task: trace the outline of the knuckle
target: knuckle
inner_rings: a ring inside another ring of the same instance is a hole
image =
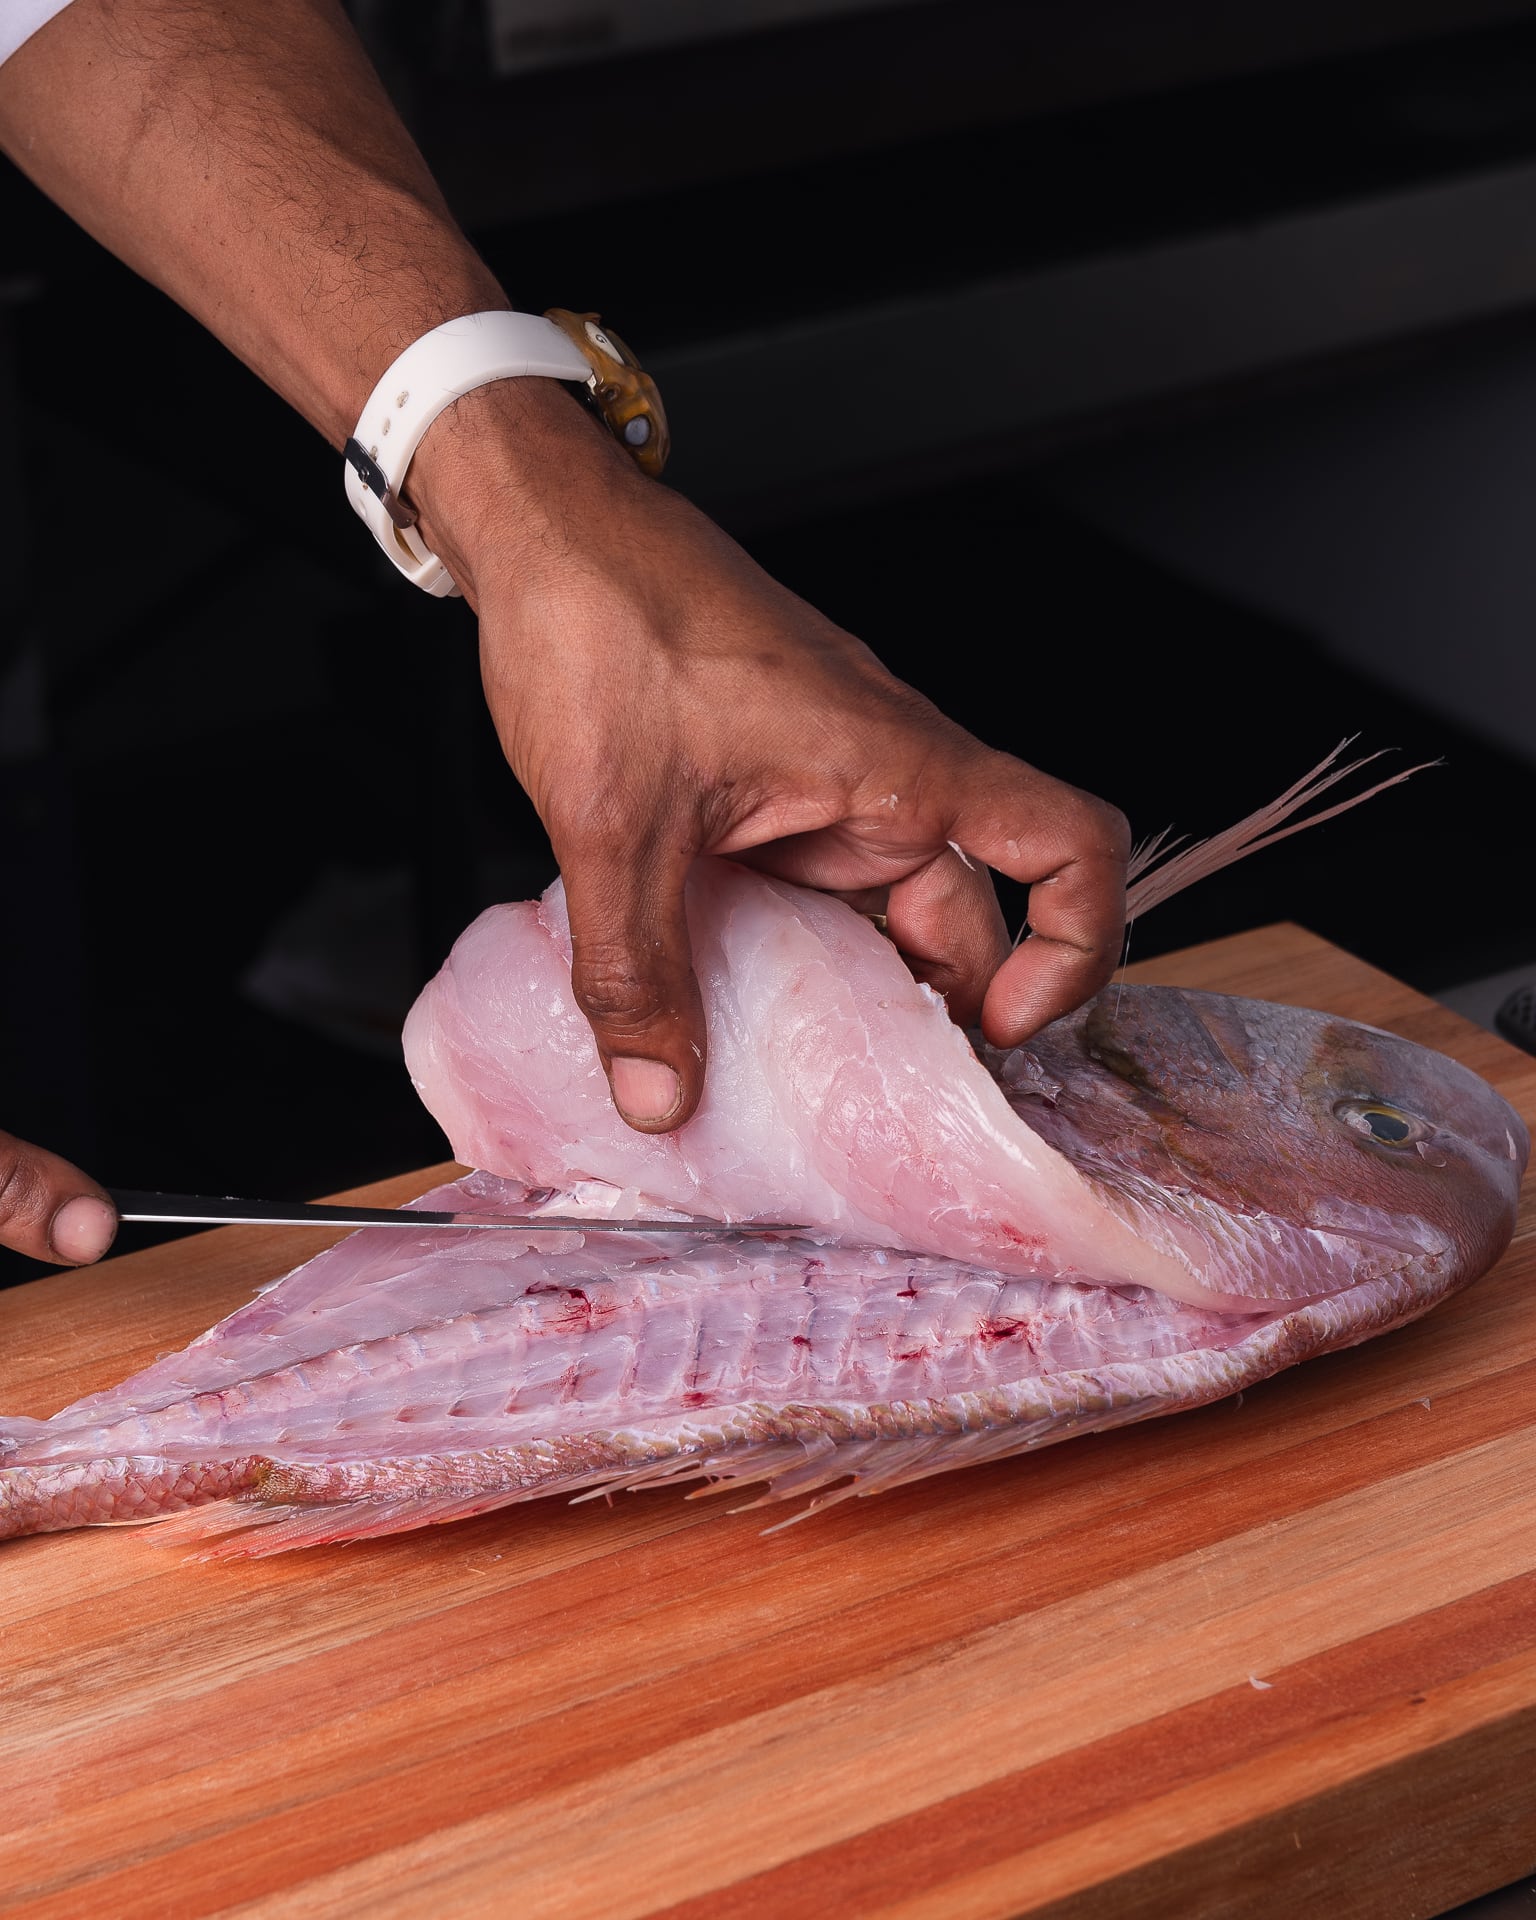
[[[1027,812],[1041,807],[1057,834],[1063,834],[1083,852],[1122,864],[1128,859],[1133,842],[1130,822],[1118,806],[1089,791],[1046,776],[1007,755],[999,754],[996,758],[1007,767],[998,784],[1006,784],[1011,804]]]
[[[631,948],[608,945],[578,950],[573,957],[573,988],[578,1005],[589,1021],[611,1033],[634,1034],[650,1028],[669,1011],[665,987],[654,971],[645,967]]]
[[[1132,843],[1130,823],[1121,808],[1094,795],[1078,791],[1075,796],[1077,803],[1070,817],[1073,834],[1082,844],[1084,852],[1123,864],[1128,859]]]
[[[1098,824],[1105,846],[1113,858],[1122,863],[1128,859],[1132,844],[1132,832],[1129,820],[1120,808],[1109,802],[1097,801]]]
[[[30,1219],[38,1213],[46,1196],[46,1190],[34,1157],[25,1144],[5,1136],[0,1136],[0,1224],[11,1224]]]
[[[601,783],[581,780],[546,809],[546,823],[564,864],[572,857],[587,858],[599,854],[610,858],[615,844],[622,844],[627,837],[626,828],[632,824]]]

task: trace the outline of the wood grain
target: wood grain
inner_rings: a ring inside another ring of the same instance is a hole
[[[493,1916],[756,1920],[848,1914],[919,1916],[1428,1916],[1529,1870],[1536,1857],[1536,1241],[1529,1201],[1517,1243],[1495,1273],[1415,1327],[1297,1369],[1233,1402],[841,1506],[782,1535],[672,1489],[573,1508],[552,1503],[383,1541],[222,1566],[189,1565],[136,1530],[49,1536],[0,1547],[0,1911],[31,1916]],[[233,1227],[0,1295],[5,1411],[43,1414],[178,1345],[335,1235]],[[1536,1119],[1536,1062],[1294,926],[1267,929],[1132,969],[1134,974],[1333,1009],[1457,1054]],[[442,1178],[440,1167],[366,1190],[392,1203]]]

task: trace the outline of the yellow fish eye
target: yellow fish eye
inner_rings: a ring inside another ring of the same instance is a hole
[[[1351,1131],[1375,1144],[1390,1147],[1408,1147],[1425,1138],[1430,1130],[1425,1123],[1383,1102],[1357,1099],[1344,1099],[1335,1104],[1334,1113]]]

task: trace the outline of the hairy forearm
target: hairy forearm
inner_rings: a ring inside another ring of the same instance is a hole
[[[696,853],[750,857],[787,881],[885,900],[890,933],[918,971],[998,1045],[1012,1045],[1104,983],[1124,925],[1125,824],[1112,809],[974,741],[885,672],[868,649],[779,586],[684,500],[643,476],[612,438],[551,379],[505,379],[470,391],[431,426],[402,482],[425,537],[479,614],[484,686],[508,760],[539,810],[566,878],[574,986],[621,1109],[636,1125],[664,1130],[689,1118],[701,1097],[707,1032],[690,962],[684,886]],[[202,321],[340,447],[376,383],[404,347],[447,318],[506,304],[501,290],[459,231],[334,0],[78,0],[0,69],[0,144],[75,218]],[[1031,938],[1011,954],[984,864],[1031,886]],[[63,1194],[74,1170],[63,1169],[46,1191]]]
[[[320,0],[77,0],[0,68],[0,146],[45,192],[119,257],[189,310],[339,448],[368,393],[395,355],[427,329],[459,314],[508,304],[494,277],[462,235],[338,5]]]

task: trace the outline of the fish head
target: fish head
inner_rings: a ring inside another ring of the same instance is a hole
[[[1386,1275],[1472,1277],[1493,1263],[1510,1239],[1530,1143],[1522,1118],[1489,1084],[1459,1062],[1393,1034],[1326,1013],[1165,986],[1114,986],[1020,1050],[1031,1058],[998,1071],[1018,1113],[1095,1184],[1105,1202],[1190,1266],[1208,1292],[1254,1308],[1280,1299],[1311,1298]]]

